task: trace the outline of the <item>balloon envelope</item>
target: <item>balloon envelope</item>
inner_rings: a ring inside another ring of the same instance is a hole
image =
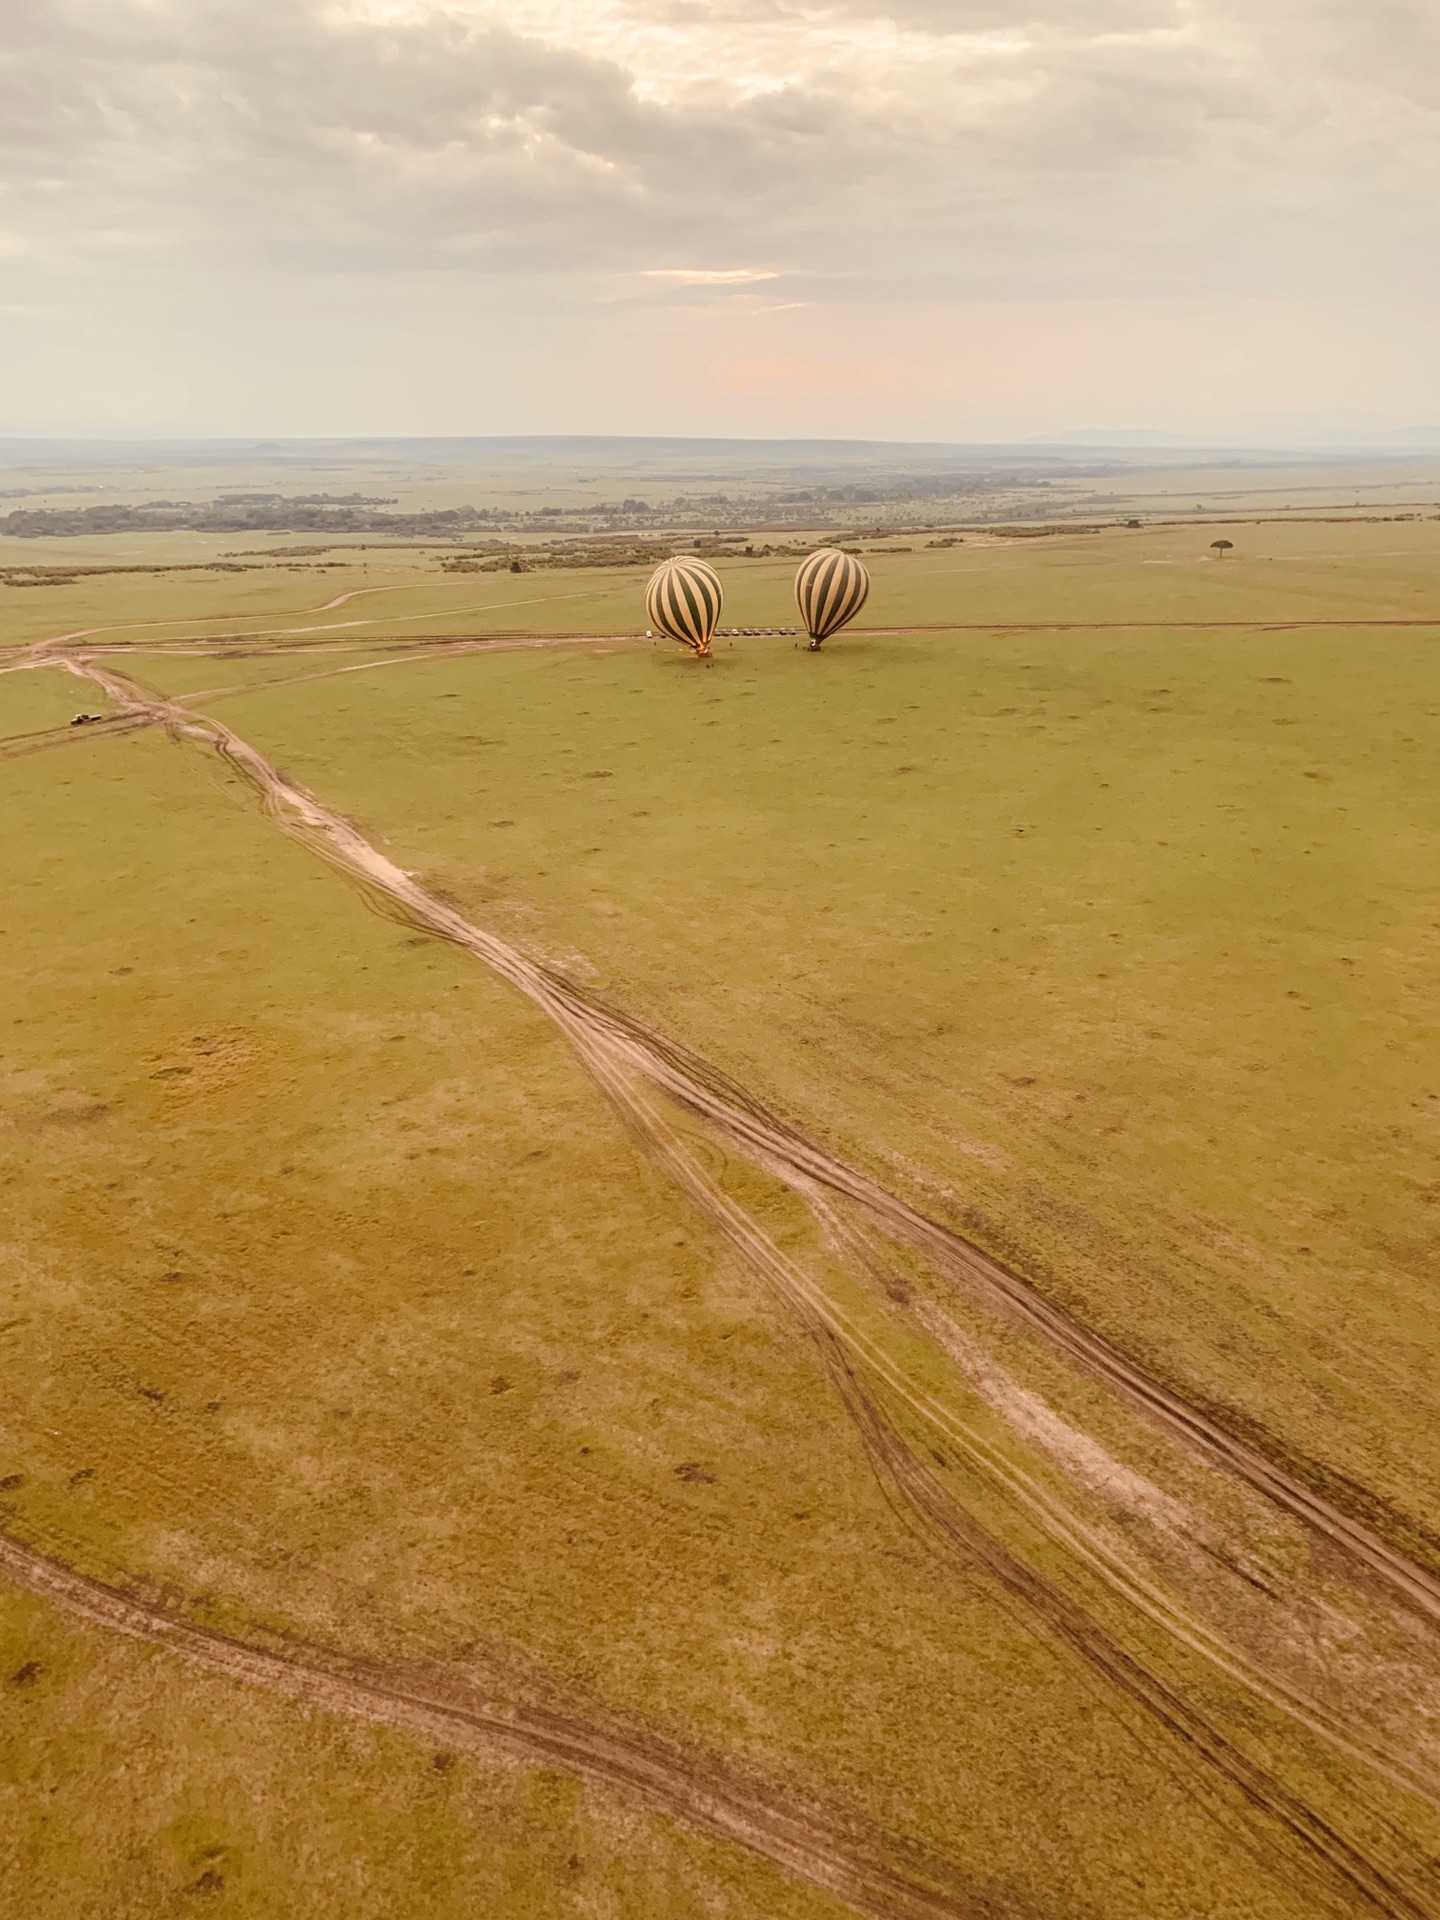
[[[662,563],[651,577],[646,593],[646,609],[652,624],[667,636],[692,648],[699,655],[707,654],[723,602],[723,593],[719,577],[706,562],[691,556],[676,556]]]
[[[869,574],[857,558],[837,549],[821,549],[809,556],[798,569],[795,585],[797,604],[813,643],[816,647],[827,637],[851,620],[864,604],[869,592]]]

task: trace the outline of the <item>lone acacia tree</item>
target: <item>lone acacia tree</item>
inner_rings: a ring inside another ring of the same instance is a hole
[[[1211,543],[1212,549],[1219,553],[1219,557],[1223,559],[1226,552],[1232,549],[1234,543],[1227,539],[1221,538]]]

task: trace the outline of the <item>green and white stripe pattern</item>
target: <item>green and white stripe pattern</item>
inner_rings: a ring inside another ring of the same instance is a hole
[[[851,620],[864,604],[869,592],[869,575],[864,566],[853,556],[836,549],[822,549],[808,556],[797,572],[795,590],[801,616],[811,637],[812,647],[818,648],[824,639]]]
[[[676,556],[662,563],[650,579],[646,593],[646,610],[652,626],[667,636],[692,648],[699,655],[707,655],[724,598],[719,577],[707,563],[693,556]]]

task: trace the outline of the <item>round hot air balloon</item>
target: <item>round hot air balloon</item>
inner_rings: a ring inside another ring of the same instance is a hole
[[[801,565],[796,575],[795,590],[800,613],[810,637],[810,650],[818,650],[825,639],[851,620],[864,604],[869,592],[869,573],[857,558],[837,549],[821,549],[810,555]]]
[[[677,556],[663,562],[653,574],[646,589],[646,609],[653,626],[667,636],[689,647],[699,656],[709,656],[711,641],[724,599],[719,575],[708,564],[694,556]]]

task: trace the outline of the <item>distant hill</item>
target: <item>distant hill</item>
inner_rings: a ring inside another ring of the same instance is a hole
[[[1085,428],[1049,436],[1031,443],[1037,446],[1058,447],[1160,448],[1192,449],[1213,448],[1221,442],[1150,429],[1115,429]]]

